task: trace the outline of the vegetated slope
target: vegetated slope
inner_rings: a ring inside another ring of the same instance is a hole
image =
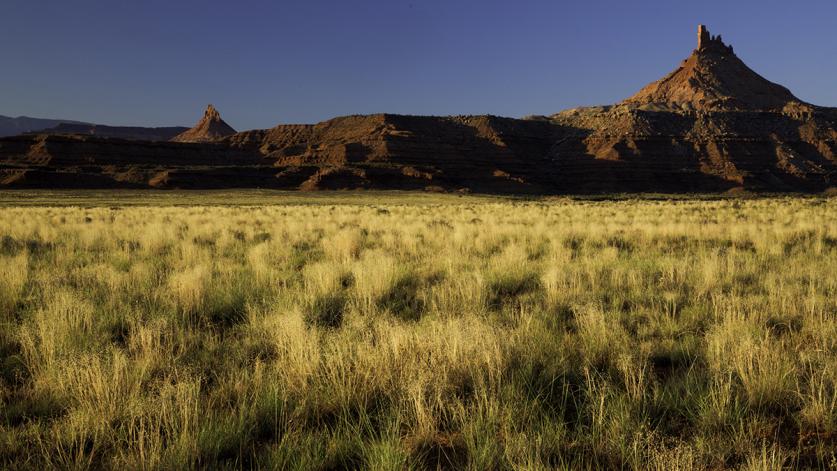
[[[0,184],[10,186],[106,186],[144,186],[174,188],[258,187],[304,189],[422,189],[514,193],[703,192],[741,188],[760,191],[821,191],[834,185],[837,172],[837,110],[803,103],[786,89],[755,74],[734,53],[732,48],[700,27],[698,47],[677,70],[617,105],[567,110],[556,115],[522,120],[489,116],[428,117],[385,114],[340,117],[312,125],[282,125],[269,129],[234,133],[211,104],[197,126],[160,145],[48,136],[30,136],[0,140]],[[44,151],[54,158],[41,158]]]

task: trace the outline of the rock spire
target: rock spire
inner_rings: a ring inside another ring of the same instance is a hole
[[[220,114],[211,103],[206,108],[203,118],[192,128],[180,134],[172,139],[172,141],[179,142],[210,142],[236,133],[235,129],[230,126],[221,118]]]

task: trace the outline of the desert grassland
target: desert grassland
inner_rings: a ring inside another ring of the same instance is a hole
[[[836,467],[837,459],[837,198],[797,198],[585,201],[557,199],[535,201],[447,197],[419,198],[338,195],[335,199],[288,205],[184,206],[0,207],[0,467],[158,469],[215,468],[320,469],[492,469],[611,468],[658,469]]]

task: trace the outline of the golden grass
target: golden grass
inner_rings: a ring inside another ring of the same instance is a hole
[[[249,206],[160,206],[137,201],[130,207],[97,206],[93,195],[80,197],[92,207],[4,207],[0,217],[0,468],[163,469],[206,468],[341,469],[565,469],[588,468],[683,469],[727,468],[768,469],[836,466],[837,440],[837,200],[820,198],[770,198],[746,200],[510,200],[487,198],[371,196],[336,196]]]

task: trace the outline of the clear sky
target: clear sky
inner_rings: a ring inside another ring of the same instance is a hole
[[[276,124],[315,122],[339,115],[383,112],[438,115],[486,113],[517,117],[532,114],[550,114],[569,107],[612,103],[626,97],[675,68],[696,46],[696,24],[705,22],[713,34],[721,34],[743,60],[763,76],[788,87],[800,98],[818,104],[837,107],[837,0],[682,1],[548,0],[289,0],[267,1],[243,0],[3,0],[0,13],[0,115],[74,119],[116,125],[192,125],[211,101],[235,129],[267,128]]]

